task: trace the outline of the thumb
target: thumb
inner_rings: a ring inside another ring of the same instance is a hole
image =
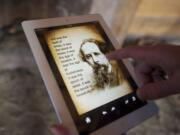
[[[177,94],[179,91],[180,90],[176,89],[180,87],[176,85],[180,85],[180,84],[174,83],[177,82],[173,79],[170,80],[165,80],[153,83],[150,83],[143,86],[137,90],[137,94],[140,99],[145,100],[150,100],[157,99],[168,96],[173,94]]]
[[[62,125],[53,125],[51,128],[52,133],[55,135],[70,135],[70,134],[67,128]]]

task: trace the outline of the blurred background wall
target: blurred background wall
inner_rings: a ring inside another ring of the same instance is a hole
[[[51,135],[49,128],[51,125],[57,122],[56,116],[35,62],[19,22],[25,19],[34,19],[56,17],[78,15],[93,13],[99,13],[103,16],[119,43],[116,47],[126,46],[135,43],[139,43],[142,39],[145,43],[148,41],[162,41],[167,43],[171,43],[179,45],[180,27],[180,0],[123,0],[50,0],[0,0],[0,135]],[[180,96],[177,95],[155,101],[160,109],[159,114],[139,125],[127,134],[131,135],[176,135],[180,134]]]

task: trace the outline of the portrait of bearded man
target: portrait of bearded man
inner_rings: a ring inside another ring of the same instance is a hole
[[[83,61],[88,63],[88,65],[92,67],[94,73],[95,87],[99,89],[105,89],[110,87],[114,87],[119,85],[122,84],[124,78],[122,72],[119,68],[117,62],[113,61],[110,62],[106,57],[104,53],[108,53],[104,51],[106,50],[101,48],[107,48],[107,46],[105,46],[105,43],[94,39],[87,39],[83,41],[80,48],[80,54],[81,58]]]

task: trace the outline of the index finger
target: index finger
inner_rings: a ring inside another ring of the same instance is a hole
[[[157,59],[158,55],[157,56],[156,51],[154,51],[153,47],[144,47],[135,46],[131,47],[128,47],[114,51],[106,55],[108,59],[112,59],[116,60],[126,58],[132,58],[136,60],[140,60],[144,61],[148,63],[158,63],[159,60]]]

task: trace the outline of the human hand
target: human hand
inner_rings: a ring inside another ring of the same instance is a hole
[[[118,59],[128,58],[132,58],[135,60],[140,61],[140,63],[142,63],[135,67],[135,72],[137,76],[137,78],[141,81],[142,85],[137,91],[137,94],[141,100],[149,100],[156,99],[168,96],[174,94],[180,93],[180,83],[178,82],[180,79],[180,46],[166,45],[157,45],[159,46],[143,47],[129,47],[115,51],[107,55],[108,58],[117,60]]]
[[[51,128],[52,133],[55,135],[71,135],[68,129],[62,125],[53,125]]]
[[[67,128],[63,127],[65,126],[59,125],[54,125],[53,127],[52,125],[51,131],[52,131],[54,135],[71,135]],[[123,135],[127,135],[125,132],[124,134],[120,134]]]

